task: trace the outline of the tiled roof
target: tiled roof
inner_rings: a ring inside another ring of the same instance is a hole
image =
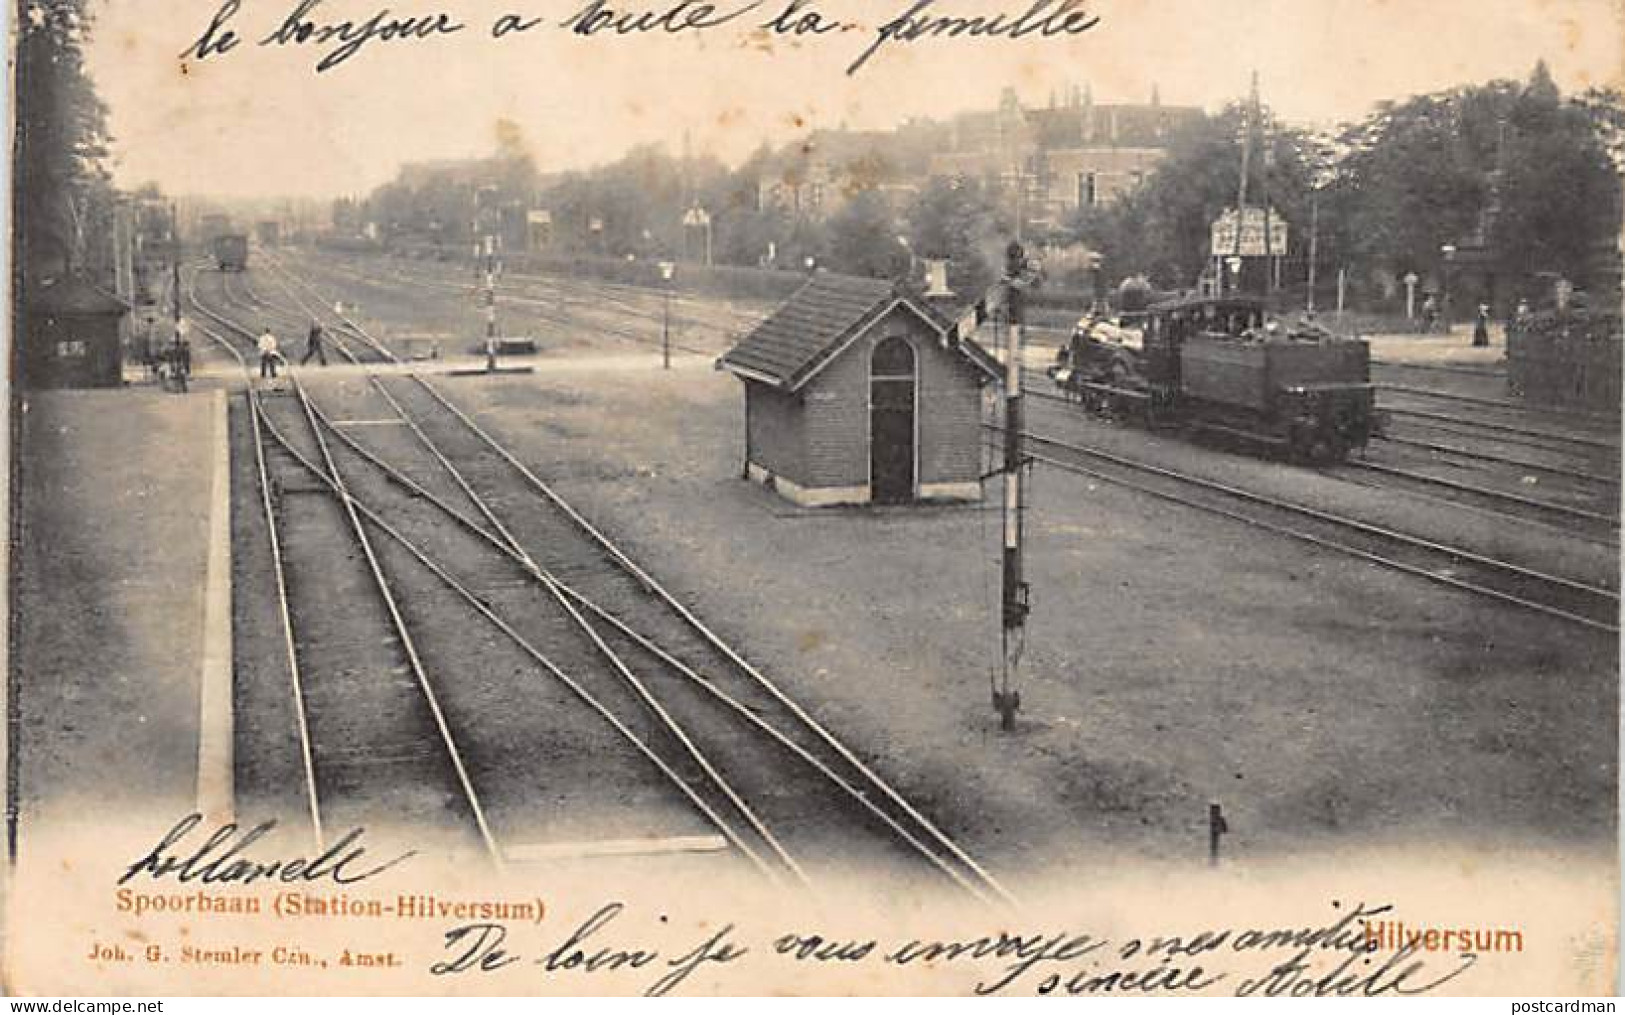
[[[77,315],[118,315],[129,309],[129,304],[77,275],[70,275],[64,278],[44,283],[34,290],[34,312],[60,316]]]
[[[943,335],[945,344],[997,379],[1002,371],[997,361],[969,337],[961,338],[956,323],[932,306],[900,292],[888,281],[820,273],[795,293],[788,301],[718,361],[721,367],[769,382],[792,392],[823,367],[849,341],[881,317],[899,299]]]
[[[771,378],[778,386],[790,388],[845,339],[895,299],[894,286],[888,281],[821,273],[815,276],[720,360],[722,365]]]

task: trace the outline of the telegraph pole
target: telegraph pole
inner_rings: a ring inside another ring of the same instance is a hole
[[[1002,729],[1012,731],[1021,700],[1016,680],[1024,647],[1026,618],[1030,610],[1029,588],[1023,577],[1023,458],[1021,445],[1024,423],[1022,377],[1022,358],[1024,322],[1024,289],[1032,280],[1021,243],[1012,241],[1007,250],[1005,273],[1001,286],[1004,293],[1006,392],[1002,573],[1002,669],[999,683],[993,692],[993,705],[1000,715]]]
[[[180,307],[181,297],[179,268],[182,252],[178,215],[178,202],[172,202],[170,234],[171,243],[172,291],[172,306],[173,320],[178,329],[181,312]]]
[[[1318,203],[1319,187],[1311,190],[1311,223],[1309,247],[1309,261],[1307,271],[1307,312],[1312,315],[1315,311],[1315,293],[1318,250]],[[1408,302],[1408,319],[1410,314]]]
[[[1242,133],[1242,150],[1238,189],[1236,229],[1232,256],[1238,260],[1232,263],[1239,266],[1242,253],[1242,236],[1246,218],[1246,205],[1251,156],[1252,126],[1257,100],[1258,77],[1255,70],[1252,77],[1252,90],[1247,105],[1243,108],[1241,129]],[[1240,288],[1240,272],[1238,267],[1235,280],[1236,289]],[[1221,274],[1219,290],[1221,296],[1224,292],[1223,279]]]

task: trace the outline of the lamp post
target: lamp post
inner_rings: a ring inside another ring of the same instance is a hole
[[[1099,252],[1091,251],[1085,255],[1085,264],[1089,279],[1091,298],[1091,310],[1098,313],[1104,305],[1101,287],[1103,258]]]
[[[673,281],[676,266],[674,262],[664,260],[659,263],[660,273],[665,286],[662,326],[662,347],[663,369],[670,369],[670,311],[672,295]]]
[[[1451,331],[1451,301],[1450,274],[1452,261],[1457,250],[1456,246],[1447,243],[1440,246],[1440,251],[1442,258],[1442,278],[1441,309],[1444,331],[1447,335]]]

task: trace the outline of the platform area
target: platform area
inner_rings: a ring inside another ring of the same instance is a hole
[[[1505,328],[1498,323],[1490,327],[1489,346],[1478,347],[1472,346],[1472,326],[1468,324],[1455,324],[1449,333],[1422,335],[1378,335],[1368,337],[1372,359],[1387,362],[1462,365],[1476,366],[1488,369],[1503,364],[1506,352]]]
[[[229,814],[231,649],[229,501],[224,391],[180,395],[127,390],[42,392],[28,396],[22,431],[21,533],[15,601],[21,839],[26,852],[31,823],[83,820],[109,804],[148,807],[180,816],[199,808],[212,815]]]

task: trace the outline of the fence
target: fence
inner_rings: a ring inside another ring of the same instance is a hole
[[[1509,328],[1507,346],[1508,383],[1512,393],[1530,403],[1617,416],[1621,408],[1621,318],[1616,315],[1577,315],[1552,312],[1534,316]]]

